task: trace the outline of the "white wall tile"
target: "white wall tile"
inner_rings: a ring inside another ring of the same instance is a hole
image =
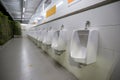
[[[99,38],[102,43],[98,45],[102,45],[100,47],[104,48],[111,49],[119,51],[120,47],[120,27],[118,26],[113,26],[113,28],[107,28],[99,29],[99,36],[100,34]]]
[[[120,13],[120,1],[118,2],[104,6],[94,9],[84,12],[71,16],[61,19],[45,24],[40,27],[50,27],[50,26],[54,28],[55,29],[59,28],[63,23],[65,28],[74,30],[75,29],[79,29],[85,26],[85,23],[88,19],[91,23],[91,27],[92,29],[97,28],[99,33],[99,48],[98,52],[97,61],[96,63],[98,68],[103,75],[101,76],[104,77],[110,75],[110,73],[109,73],[115,64],[113,63],[117,60],[116,58],[120,53],[120,15],[119,17]],[[74,73],[80,73],[77,70],[72,73],[76,72]],[[68,64],[67,68],[68,67],[73,67]]]

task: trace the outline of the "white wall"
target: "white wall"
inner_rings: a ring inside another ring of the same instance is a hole
[[[71,16],[54,21],[40,26],[41,28],[44,27],[44,28],[47,27],[53,26],[52,27],[57,29],[58,28],[63,24],[66,29],[74,30],[72,29],[79,29],[85,27],[85,23],[88,19],[91,23],[91,29],[95,29],[94,28],[98,29],[99,35],[99,47],[97,57],[97,62],[91,65],[86,66],[82,68],[80,68],[70,65],[70,62],[66,60],[66,64],[63,64],[66,68],[81,80],[109,80],[111,73],[114,68],[115,64],[116,66],[117,61],[120,56],[120,15],[120,1],[118,2],[117,2],[104,6],[94,9],[84,12]],[[69,56],[69,52],[68,55],[66,56]]]
[[[30,24],[21,24],[22,33],[22,37],[25,37],[27,33],[27,31],[31,28],[35,26],[36,25]]]
[[[58,8],[57,6],[57,10],[55,14],[45,19],[45,21],[49,21],[56,18],[64,15],[78,10],[88,7],[101,2],[106,1],[104,0],[93,0],[95,1],[91,0],[77,0],[77,2],[72,5],[70,4],[68,4],[67,0],[55,0],[57,1],[53,0],[52,4],[45,10],[47,10],[52,7],[52,6],[57,5],[62,1],[63,1],[63,5],[62,3]]]

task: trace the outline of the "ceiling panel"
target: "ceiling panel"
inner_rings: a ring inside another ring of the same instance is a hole
[[[29,20],[36,11],[39,6],[43,0],[27,0],[26,4],[25,5],[26,10],[25,13],[25,18],[29,18]]]
[[[19,0],[3,0],[2,1],[8,2],[12,2],[21,1]]]
[[[6,5],[8,10],[10,10],[10,12],[13,12],[13,11],[20,11],[21,12],[21,9],[20,6],[16,6],[17,4],[16,5]],[[15,6],[16,6],[16,7]]]
[[[21,20],[25,19],[27,23],[29,18],[30,20],[31,17],[36,11],[38,7],[41,3],[43,0],[26,0],[26,2],[23,1],[25,0],[0,0],[6,9],[6,11],[8,11],[10,15],[11,15],[13,19],[18,20],[16,19],[20,20],[21,18]],[[23,7],[25,7],[25,11],[23,14]],[[23,15],[24,15],[24,17],[20,17]]]
[[[26,11],[33,11],[34,12],[40,4],[42,0],[27,0],[26,5],[25,3]]]
[[[1,0],[2,3],[6,9],[12,17],[13,19],[16,18],[20,17],[21,15],[21,9],[22,11],[21,6],[21,0]]]

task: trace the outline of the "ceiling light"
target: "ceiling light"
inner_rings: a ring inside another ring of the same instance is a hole
[[[23,14],[25,12],[25,8],[23,8]]]
[[[37,20],[41,20],[43,18],[37,18]]]
[[[45,11],[44,7],[44,3],[43,6],[43,11]]]
[[[23,1],[26,2],[26,0]]]
[[[24,18],[25,17],[23,13],[22,18]]]

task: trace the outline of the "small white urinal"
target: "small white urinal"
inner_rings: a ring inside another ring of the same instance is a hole
[[[37,35],[38,31],[35,31],[35,36],[34,37],[37,41],[38,33]]]
[[[70,54],[72,59],[73,57],[73,60],[79,63],[88,64],[90,64],[96,62],[96,58],[98,45],[98,32],[95,30],[77,30],[75,31],[74,31],[71,39],[70,50]]]
[[[38,31],[38,36],[37,41],[38,41],[37,45],[40,46],[40,40],[41,30]]]
[[[65,30],[61,30],[59,34],[59,36],[58,40],[56,44],[57,44],[55,48],[57,51],[65,51],[66,49],[67,44],[67,40],[66,37],[67,39],[66,33],[67,35],[67,31]]]
[[[34,38],[35,40],[36,35],[34,34],[36,34],[34,30],[32,33],[32,38]]]
[[[44,34],[42,42],[44,44],[46,44],[48,33],[48,31],[44,31]]]
[[[56,49],[58,40],[59,39],[59,35],[60,31],[58,30],[59,31],[55,31],[53,34],[52,42],[51,47],[54,49]]]
[[[67,42],[66,35],[66,31],[60,30],[62,31],[57,31],[54,37],[53,38],[53,42],[52,40],[53,44],[52,42],[52,47],[55,51],[55,54],[59,55],[63,54],[66,49]]]
[[[40,32],[39,41],[42,42],[43,42],[45,33],[46,33],[46,30],[44,30]]]
[[[38,35],[38,40],[39,42],[41,31],[42,30],[39,30]]]
[[[51,45],[53,36],[54,30],[49,30],[51,31],[48,31],[45,38],[44,39],[43,43],[47,45]]]

